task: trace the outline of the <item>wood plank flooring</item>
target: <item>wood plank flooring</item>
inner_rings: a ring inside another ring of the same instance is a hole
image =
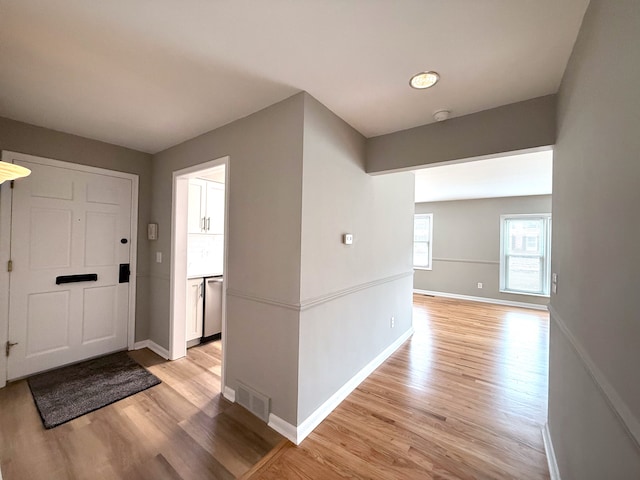
[[[297,448],[244,410],[220,397],[220,343],[191,348],[187,358],[168,363],[146,349],[130,354],[162,380],[162,384],[56,428],[44,430],[25,381],[16,382],[0,391],[0,463],[4,480],[41,479],[181,479],[238,478],[258,480],[369,478],[379,479],[549,479],[540,429],[546,418],[548,347],[548,314],[544,312],[422,296],[414,296],[414,336],[367,379]]]
[[[250,478],[256,480],[366,478],[374,479],[549,479],[540,429],[546,419],[548,347],[548,316],[546,312],[416,295],[414,299],[414,336],[368,378],[298,447],[288,444]]]
[[[0,391],[0,464],[3,480],[46,479],[147,479],[151,480],[230,479],[243,476],[267,454],[285,440],[240,406],[232,404],[220,396],[220,372],[221,358],[220,341],[188,349],[188,357],[169,363],[146,349],[129,353],[134,358],[162,380],[162,384],[50,430],[44,430],[25,380],[15,382]]]

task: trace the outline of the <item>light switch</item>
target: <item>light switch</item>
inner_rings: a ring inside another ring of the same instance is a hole
[[[343,242],[345,245],[349,245],[353,244],[353,234],[344,234],[343,237]]]
[[[149,223],[148,226],[148,240],[157,240],[158,238],[158,224],[154,223]]]

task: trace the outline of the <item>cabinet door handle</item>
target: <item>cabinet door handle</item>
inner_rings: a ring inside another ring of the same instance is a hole
[[[206,229],[206,218],[204,217],[202,217],[201,222],[201,231],[205,231]]]
[[[210,217],[207,217],[207,225],[206,230],[209,231],[210,229]]]

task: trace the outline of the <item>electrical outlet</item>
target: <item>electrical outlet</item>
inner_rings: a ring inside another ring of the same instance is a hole
[[[482,282],[478,282],[477,284],[477,288],[480,289],[484,288],[483,287],[483,283]]]
[[[395,324],[395,318],[392,316],[390,320],[390,328],[394,328]]]

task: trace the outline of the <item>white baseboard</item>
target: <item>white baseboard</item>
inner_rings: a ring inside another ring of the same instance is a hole
[[[274,414],[270,414],[268,425],[297,445],[298,445],[363,381],[406,341],[414,332],[413,328],[411,327],[362,369],[358,372],[317,409],[304,420],[300,425],[296,426],[292,425]]]
[[[138,350],[143,348],[147,348],[149,349],[163,358],[169,360],[169,352],[164,348],[160,346],[154,342],[150,340],[143,340],[145,341],[135,342],[133,349]]]
[[[546,424],[542,427],[542,433],[544,446],[547,458],[548,465],[550,474],[550,480],[561,480],[561,479],[553,446],[548,423],[544,423]]]
[[[234,390],[227,386],[224,386],[223,391],[223,396],[228,400],[233,403],[235,402],[235,390]]]
[[[268,426],[279,433],[292,442],[297,445],[303,440],[298,441],[298,435],[297,428],[293,425],[289,423],[277,416],[271,413],[269,416]]]
[[[504,300],[484,297],[480,297],[464,295],[452,293],[414,289],[413,292],[418,294],[431,295],[433,296],[457,299],[473,301],[492,304],[510,306],[546,311],[548,308],[547,304],[544,305],[522,302]]]

